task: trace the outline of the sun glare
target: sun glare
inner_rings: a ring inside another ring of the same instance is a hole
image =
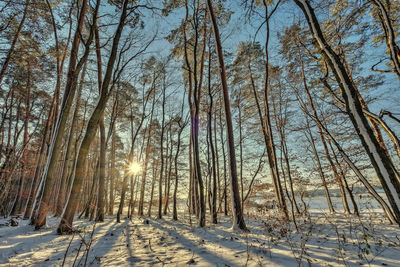
[[[141,165],[139,163],[134,161],[135,162],[131,162],[129,166],[129,170],[131,173],[136,175],[137,174],[141,171]]]

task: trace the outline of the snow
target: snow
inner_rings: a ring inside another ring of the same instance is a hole
[[[375,210],[370,210],[359,218],[341,213],[328,214],[327,210],[317,209],[315,205],[311,205],[310,215],[295,216],[299,231],[295,229],[294,224],[280,220],[280,216],[273,211],[262,214],[249,214],[245,219],[250,232],[232,231],[231,217],[222,217],[219,213],[219,224],[213,226],[209,221],[206,228],[199,228],[193,216],[191,225],[188,215],[181,214],[180,221],[174,221],[168,216],[161,220],[146,217],[142,218],[135,217],[131,220],[127,219],[118,224],[114,217],[106,217],[105,222],[97,223],[77,219],[74,224],[75,228],[83,230],[79,234],[61,236],[56,234],[58,218],[48,218],[48,224],[44,229],[36,231],[25,221],[19,221],[19,227],[0,226],[0,266],[61,266],[65,255],[65,266],[84,266],[89,244],[90,248],[87,258],[87,266],[211,266],[298,266],[300,262],[305,265],[328,266],[339,266],[345,263],[349,266],[357,266],[370,263],[371,266],[400,266],[400,232],[398,226],[388,224],[382,212]],[[7,219],[1,219],[0,224],[4,224]],[[93,239],[90,238],[94,227]],[[66,254],[70,242],[70,246]]]

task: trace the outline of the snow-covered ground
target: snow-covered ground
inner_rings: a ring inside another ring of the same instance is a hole
[[[206,228],[198,228],[193,217],[191,226],[188,215],[181,214],[179,223],[171,220],[168,216],[161,220],[150,218],[141,218],[125,219],[119,225],[113,217],[107,217],[104,223],[95,223],[82,220],[76,220],[74,227],[81,229],[81,233],[69,236],[56,235],[58,220],[50,217],[47,227],[39,231],[34,231],[27,221],[19,221],[18,227],[0,226],[0,266],[63,266],[79,266],[98,266],[185,266],[189,265],[202,266],[286,266],[310,265],[315,266],[358,266],[362,264],[374,266],[400,266],[400,228],[387,223],[382,213],[373,211],[364,214],[359,218],[338,213],[333,215],[327,214],[318,209],[312,209],[309,216],[296,216],[298,231],[293,223],[289,224],[280,220],[278,215],[272,212],[268,214],[254,214],[250,217],[245,217],[250,233],[236,232],[232,231],[229,217],[219,217],[220,223],[214,226],[208,222]],[[4,218],[0,224],[5,222]]]

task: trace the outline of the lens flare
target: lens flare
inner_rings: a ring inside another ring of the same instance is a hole
[[[131,173],[136,175],[137,174],[141,171],[141,165],[139,163],[134,161],[135,162],[131,162],[129,166],[129,170]]]

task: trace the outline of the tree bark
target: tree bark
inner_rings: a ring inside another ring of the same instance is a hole
[[[28,152],[26,147],[23,152],[21,168],[21,172],[17,191],[17,195],[15,200],[11,211],[11,215],[15,215],[19,213],[21,209],[23,198],[23,193],[25,178],[27,170],[26,170],[28,158]],[[30,110],[31,78],[31,71],[29,68],[26,87],[27,93],[26,92],[25,110],[24,131],[23,142],[25,147],[28,146],[28,134],[30,114]]]
[[[160,147],[160,154],[161,164],[159,178],[159,185],[158,190],[159,188],[158,213],[158,218],[161,219],[162,217],[162,182],[164,166],[164,146],[163,141],[164,143],[165,119],[165,112],[166,94],[165,89],[166,91],[165,85],[165,81],[164,79],[164,84],[162,90],[162,119],[161,126]]]
[[[212,116],[213,112],[213,95],[211,89],[211,52],[209,48],[208,67],[208,85],[209,105],[208,114],[209,136],[209,143],[211,151],[211,157],[212,167],[211,165],[212,173],[212,182],[213,184],[212,189],[211,220],[214,224],[218,224],[217,217],[217,186],[216,161],[215,150],[213,141],[213,131],[212,126],[213,120]],[[241,174],[242,176],[242,171]]]
[[[181,116],[178,121],[178,127],[179,127],[177,139],[177,148],[175,154],[174,161],[175,179],[175,183],[173,195],[173,220],[178,220],[177,209],[177,197],[179,176],[178,175],[178,160],[181,144],[181,135],[186,125],[186,122],[182,122],[183,109],[184,101],[182,101],[182,109]]]
[[[114,184],[116,180],[116,176],[115,175],[116,171],[115,166],[115,157],[116,143],[115,145],[116,139],[115,141],[116,137],[115,129],[114,129],[112,134],[111,153],[111,165],[108,172],[110,178],[110,182],[109,201],[108,214],[111,215],[113,215],[114,207]]]
[[[99,180],[98,201],[97,210],[96,221],[104,221],[105,199],[105,183],[106,175],[105,171],[106,167],[106,137],[104,121],[104,113],[101,117],[99,124],[100,136],[100,144],[99,167]],[[100,95],[102,91],[102,62],[100,44],[100,40],[98,28],[96,21],[95,23],[94,29],[95,33],[95,38],[96,54],[97,62],[98,84],[98,89]]]
[[[325,180],[325,175],[322,168],[319,155],[318,154],[315,144],[314,138],[311,131],[308,121],[307,119],[307,129],[310,139],[311,146],[316,160],[317,161],[317,165],[320,176],[327,200],[328,206],[331,214],[335,212],[331,199],[327,185],[326,178]]]
[[[199,194],[199,212],[199,227],[205,227],[205,209],[204,188],[200,163],[200,157],[198,140],[199,126],[199,111],[200,107],[201,85],[202,76],[200,73],[200,84],[198,84],[197,75],[197,56],[198,34],[198,28],[197,17],[195,24],[195,42],[193,46],[193,72],[189,62],[187,49],[186,25],[189,21],[188,20],[189,15],[188,12],[188,0],[185,1],[186,14],[183,32],[184,38],[184,49],[186,66],[188,70],[189,90],[188,99],[189,97],[189,105],[191,113],[191,131],[193,159],[194,170],[193,181],[194,196],[197,196],[197,191]],[[194,99],[194,105],[192,102],[192,94]],[[204,58],[202,57],[201,64],[204,62]],[[194,205],[198,201],[193,201]],[[201,66],[201,74],[203,68]],[[192,85],[192,78],[194,83]]]
[[[247,228],[243,216],[241,203],[238,186],[238,179],[236,161],[234,141],[232,121],[228,88],[226,76],[225,67],[223,56],[222,46],[220,38],[220,35],[215,14],[213,9],[211,0],[207,0],[207,5],[212,23],[216,45],[216,49],[219,63],[220,71],[220,76],[222,84],[224,103],[226,121],[229,156],[231,183],[232,204],[233,216],[233,228],[237,227],[242,230],[247,231]]]
[[[286,203],[283,192],[283,190],[279,175],[278,166],[276,158],[276,154],[272,130],[270,117],[269,102],[269,54],[268,50],[269,40],[269,32],[270,34],[269,25],[269,19],[268,8],[265,0],[263,0],[263,4],[265,8],[266,30],[267,35],[265,43],[265,54],[266,58],[265,65],[264,95],[263,103],[265,107],[264,112],[264,125],[263,125],[266,129],[265,131],[267,135],[266,141],[266,145],[269,164],[271,171],[271,173],[275,188],[275,191],[277,195],[279,208],[283,213],[286,219],[288,216],[288,211]]]

